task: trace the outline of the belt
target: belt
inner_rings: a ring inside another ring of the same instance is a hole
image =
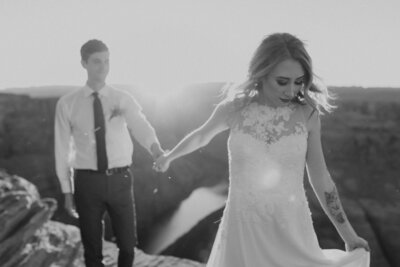
[[[89,169],[75,169],[76,172],[92,173],[95,174],[104,174],[108,176],[112,176],[111,175],[123,173],[129,170],[130,168],[129,166],[125,166],[123,167],[119,167],[108,169],[104,171],[93,170]]]

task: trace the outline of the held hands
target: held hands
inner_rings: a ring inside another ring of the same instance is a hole
[[[153,170],[157,171],[158,172],[165,172],[169,167],[170,162],[167,158],[167,151],[164,151],[158,143],[153,143],[151,147],[151,150],[152,156],[155,161],[153,164]]]
[[[160,144],[156,143],[153,143],[151,146],[150,151],[151,149],[151,154],[153,158],[153,160],[156,160],[157,159],[165,153],[165,151],[161,148]]]
[[[78,218],[79,217],[77,212],[76,211],[74,202],[73,195],[72,193],[67,193],[66,192],[65,197],[64,207],[67,213],[74,218]]]
[[[346,251],[351,251],[358,248],[363,248],[367,251],[370,251],[370,248],[368,242],[364,239],[358,236],[356,236],[351,239],[345,242]]]
[[[157,159],[153,164],[153,169],[158,172],[165,172],[169,167],[171,161],[169,157],[169,153],[166,153],[157,158]]]

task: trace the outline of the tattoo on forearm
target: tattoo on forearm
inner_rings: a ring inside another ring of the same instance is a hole
[[[345,221],[345,216],[343,210],[342,210],[336,187],[334,187],[334,189],[330,192],[325,192],[325,197],[327,205],[329,212],[337,222],[342,223],[346,222]]]

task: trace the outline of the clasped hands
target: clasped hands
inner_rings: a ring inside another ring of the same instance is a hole
[[[158,172],[165,172],[167,169],[168,171],[169,163],[170,163],[168,159],[167,161],[167,155],[169,151],[167,151],[163,150],[158,142],[157,143],[153,143],[150,148],[151,156],[152,156],[154,161],[153,164],[153,170],[157,171]]]
[[[157,158],[153,164],[153,170],[157,171],[158,172],[164,172],[168,170],[169,166],[171,161],[169,157],[169,151],[165,152]]]
[[[151,153],[154,161],[152,169],[158,172],[165,172],[169,167],[171,161],[168,156],[169,156],[169,151],[164,151],[158,143],[153,143],[151,147]]]

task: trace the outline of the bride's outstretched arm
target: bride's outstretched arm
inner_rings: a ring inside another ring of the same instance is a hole
[[[190,153],[206,145],[211,141],[214,136],[223,131],[229,128],[228,123],[228,118],[231,110],[228,103],[220,103],[214,110],[211,115],[205,123],[190,133],[181,140],[171,151],[166,153],[162,156],[157,159],[153,168],[158,171],[164,172],[168,169],[171,162],[176,159],[182,156]]]
[[[347,217],[343,208],[335,185],[327,169],[322,149],[320,129],[320,119],[317,111],[314,113],[309,122],[309,132],[307,154],[306,158],[308,175],[312,186],[325,212],[335,226],[346,245],[346,249],[351,251],[352,250],[359,247],[364,248],[369,251],[369,247],[367,242],[356,234]]]

